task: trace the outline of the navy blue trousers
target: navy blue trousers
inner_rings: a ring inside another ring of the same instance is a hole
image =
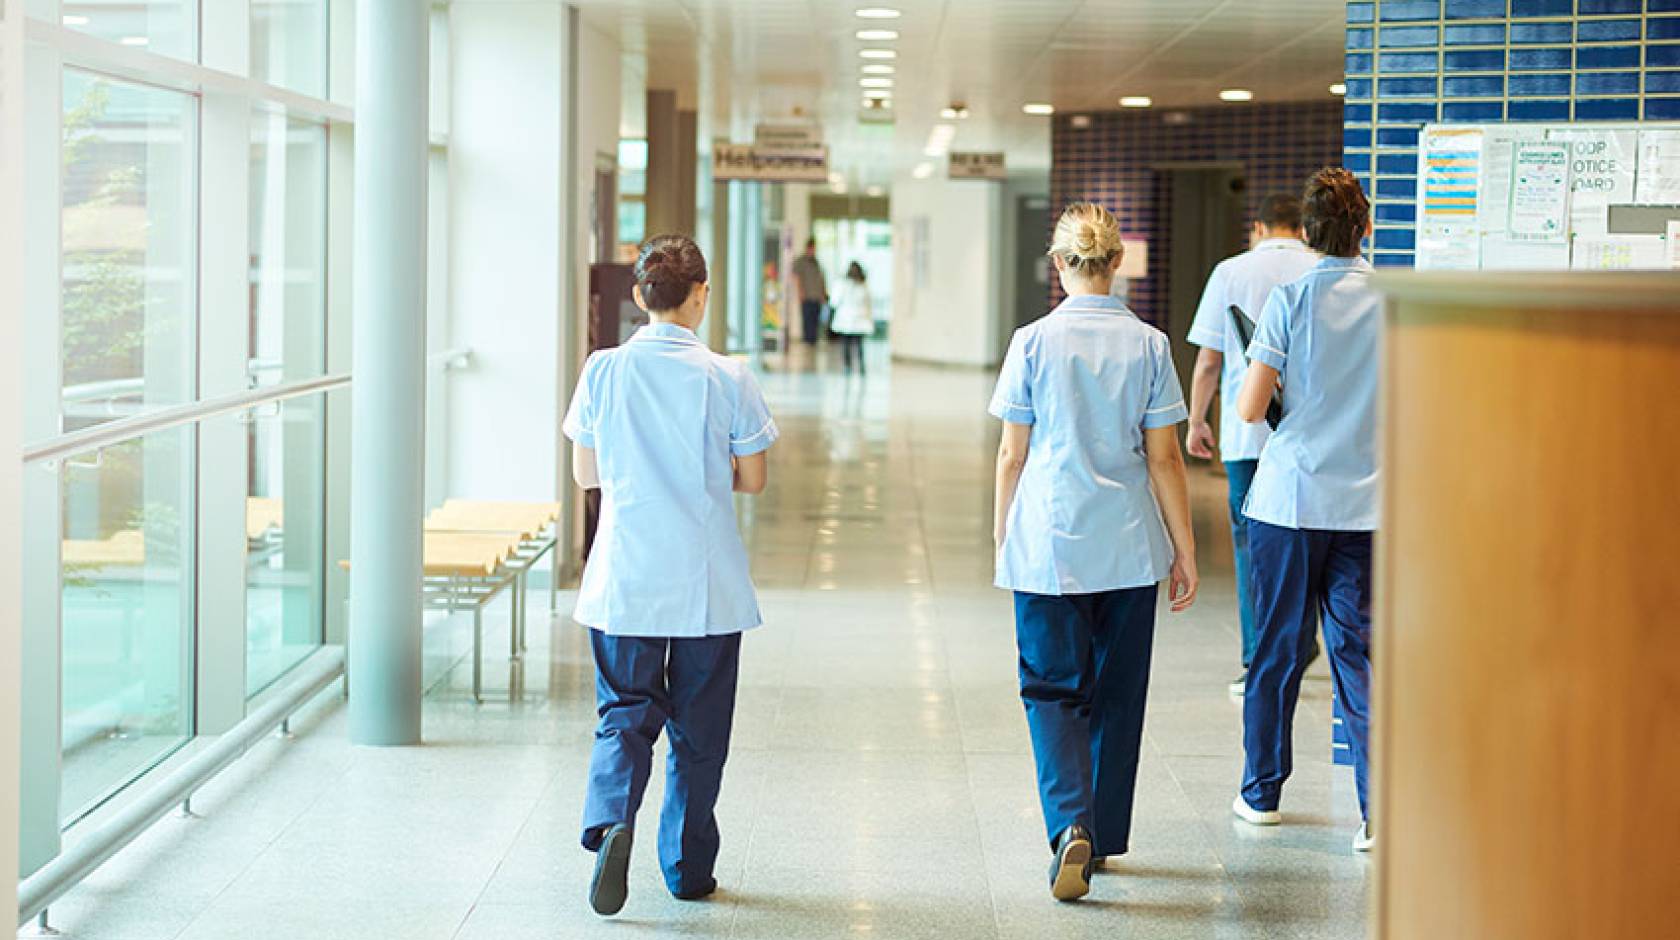
[[[651,773],[653,746],[663,728],[670,733],[670,749],[658,847],[664,877],[672,893],[703,889],[712,877],[721,837],[714,813],[729,747],[739,668],[740,634],[693,639],[617,637],[590,629],[595,661],[599,723],[591,758],[583,821],[582,844],[591,851],[599,849],[606,829],[618,823],[633,825]]]
[[[1127,852],[1142,735],[1158,590],[1151,586],[1083,595],[1050,596],[1014,593],[1021,690],[1036,762],[1041,803],[1049,841],[1077,822],[1091,831],[1096,855],[1119,855]]]
[[[1240,627],[1242,664],[1246,669],[1252,661],[1256,637],[1248,528],[1248,521],[1243,511],[1258,465],[1258,459],[1224,461],[1228,485],[1228,506],[1232,533],[1233,553]]]
[[[1245,770],[1242,795],[1253,808],[1276,810],[1284,783],[1292,771],[1292,726],[1301,683],[1313,646],[1314,613],[1321,616],[1336,695],[1341,704],[1354,762],[1360,813],[1367,815],[1371,665],[1372,532],[1291,529],[1248,520],[1257,629],[1256,648],[1249,672],[1244,705]]]

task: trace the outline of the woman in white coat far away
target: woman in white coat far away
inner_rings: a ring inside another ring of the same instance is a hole
[[[859,374],[865,374],[862,340],[874,333],[875,325],[866,274],[860,264],[852,262],[838,296],[835,310],[831,323],[831,329],[840,339],[844,369],[849,375],[855,366]]]

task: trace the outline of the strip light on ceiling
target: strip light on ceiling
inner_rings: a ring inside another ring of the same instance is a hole
[[[859,50],[860,58],[871,60],[893,60],[897,58],[897,52],[891,49],[871,48]]]
[[[861,73],[868,75],[893,75],[896,71],[894,66],[884,64],[872,63],[861,66]]]
[[[1041,116],[1047,116],[1052,115],[1056,112],[1054,106],[1048,103],[1033,102],[1022,105],[1023,112],[1030,115]]]
[[[1219,94],[1220,99],[1227,102],[1246,102],[1254,100],[1254,93],[1247,89],[1234,88],[1222,90]]]
[[[1345,83],[1335,83],[1329,86],[1329,91],[1332,95],[1339,96],[1345,96],[1347,92],[1347,87]]]
[[[924,155],[930,157],[942,157],[948,153],[957,130],[955,125],[942,123],[934,126],[931,131],[926,145],[924,149]]]
[[[934,171],[934,167],[932,163],[925,161],[916,165],[912,171],[912,176],[917,180],[930,178]]]
[[[1153,104],[1152,98],[1145,96],[1127,96],[1119,99],[1119,104],[1124,108],[1150,108]]]
[[[856,10],[855,15],[862,19],[898,19],[901,15],[901,11],[892,8],[880,7],[870,7]]]
[[[859,31],[855,34],[857,39],[863,41],[894,41],[899,38],[899,34],[896,30],[880,29],[865,29]]]

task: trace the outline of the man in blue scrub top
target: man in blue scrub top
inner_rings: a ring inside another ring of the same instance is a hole
[[[634,821],[652,770],[653,745],[664,730],[671,744],[657,850],[668,888],[678,899],[697,900],[712,894],[720,837],[715,814],[730,740],[742,633],[762,623],[735,514],[733,493],[761,493],[767,478],[765,454],[779,434],[754,377],[744,363],[713,353],[696,335],[708,298],[707,267],[698,247],[684,236],[660,236],[643,247],[636,266],[635,299],[653,319],[621,347],[596,353],[588,360],[562,429],[574,443],[574,474],[581,487],[602,489],[600,526],[581,583],[574,619],[588,627],[595,661],[599,723],[590,764],[581,839],[584,848],[598,853],[589,902],[599,914],[614,914],[625,904]]]
[[[1232,810],[1251,825],[1279,824],[1279,799],[1292,767],[1291,726],[1312,639],[1309,626],[1314,608],[1322,618],[1332,676],[1349,738],[1362,823],[1353,843],[1356,851],[1366,851],[1374,844],[1368,806],[1372,543],[1378,521],[1377,388],[1382,317],[1381,298],[1369,285],[1370,267],[1360,254],[1360,242],[1371,231],[1369,203],[1353,173],[1337,168],[1319,171],[1308,185],[1303,205],[1308,244],[1326,256],[1305,276],[1274,291],[1264,307],[1249,353],[1252,362],[1236,405],[1244,421],[1259,422],[1281,377],[1284,418],[1263,451],[1248,501],[1257,641],[1244,700],[1245,773]]]
[[[1253,653],[1255,636],[1247,527],[1243,509],[1269,430],[1265,424],[1246,424],[1236,413],[1236,399],[1247,370],[1246,352],[1229,309],[1236,305],[1250,318],[1258,318],[1272,289],[1305,275],[1319,260],[1303,241],[1300,198],[1291,194],[1275,193],[1262,200],[1253,234],[1254,248],[1220,263],[1211,273],[1187,338],[1201,348],[1195,365],[1189,407],[1187,450],[1192,456],[1212,460],[1215,456],[1215,435],[1207,419],[1216,386],[1220,391],[1221,407],[1218,453],[1227,471],[1228,498],[1241,637],[1242,672],[1231,684],[1232,695],[1242,695]]]

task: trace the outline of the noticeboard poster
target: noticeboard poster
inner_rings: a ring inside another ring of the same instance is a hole
[[[1680,246],[1661,222],[1649,230],[1612,230],[1610,218],[1631,218],[1627,207],[1638,206],[1680,223],[1680,123],[1427,125],[1419,137],[1416,266],[1420,269],[1586,270],[1669,268],[1680,258]]]

